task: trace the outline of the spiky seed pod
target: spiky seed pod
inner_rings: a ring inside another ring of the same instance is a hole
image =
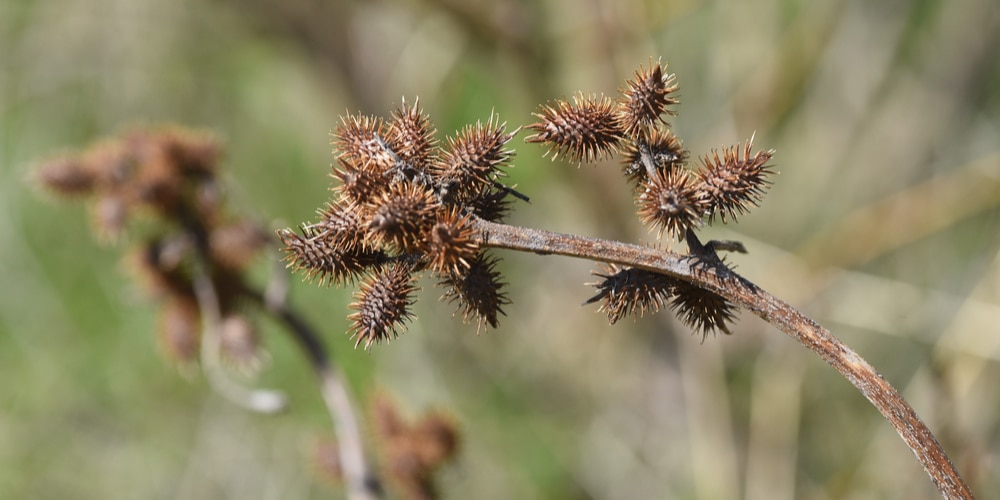
[[[511,206],[510,193],[506,190],[491,186],[484,186],[483,190],[475,195],[469,200],[465,201],[462,205],[472,210],[472,213],[478,217],[491,222],[500,222],[511,212]]]
[[[442,191],[442,196],[445,200],[458,198],[462,195],[481,191],[482,184],[489,184],[497,178],[505,175],[501,168],[508,166],[510,160],[514,154],[514,150],[504,148],[518,131],[506,132],[506,122],[500,123],[497,115],[492,115],[487,123],[478,122],[474,125],[469,125],[460,131],[456,137],[448,139],[448,148],[432,168],[435,181]]]
[[[393,113],[393,120],[389,123],[388,132],[388,141],[394,151],[402,161],[406,162],[418,170],[423,170],[429,163],[437,142],[434,136],[435,130],[428,117],[419,107],[419,99],[415,100],[412,106],[408,106],[404,98],[401,104],[400,108]]]
[[[537,132],[524,140],[530,143],[545,143],[550,147],[546,154],[552,153],[552,160],[563,154],[570,162],[583,162],[591,163],[604,157],[616,149],[623,136],[614,104],[608,97],[585,96],[581,93],[573,96],[573,104],[558,99],[553,105],[543,105],[539,113],[532,114],[542,120],[525,127]]]
[[[361,207],[382,193],[387,186],[383,173],[375,165],[366,165],[341,158],[338,162],[339,166],[334,168],[330,176],[338,182],[330,189],[336,194],[337,198],[353,205]]]
[[[637,187],[649,178],[649,170],[642,157],[644,148],[648,148],[649,156],[654,170],[658,171],[664,174],[685,164],[688,158],[688,152],[684,148],[681,140],[671,132],[652,129],[651,133],[637,141],[628,141],[622,156],[623,166],[623,172]]]
[[[310,236],[317,236],[323,239],[327,245],[345,251],[368,250],[374,249],[376,245],[371,239],[366,227],[367,215],[356,205],[339,200],[334,202],[328,202],[324,208],[319,211],[320,221],[308,227]]]
[[[661,238],[664,231],[679,239],[683,237],[688,228],[698,227],[706,208],[704,197],[686,169],[679,168],[663,174],[658,173],[642,184],[641,193],[636,200],[639,207],[638,214],[643,223],[657,230],[657,238]]]
[[[396,264],[381,269],[362,283],[359,291],[354,294],[355,301],[348,307],[356,311],[347,317],[353,323],[348,332],[355,341],[355,348],[363,342],[366,350],[373,345],[396,338],[404,322],[414,316],[409,309],[414,302],[412,295],[418,290],[409,266],[402,264]]]
[[[770,183],[766,178],[773,172],[767,164],[774,154],[774,150],[760,151],[751,155],[753,137],[740,146],[727,147],[723,150],[721,156],[717,150],[702,159],[702,166],[698,172],[698,189],[704,193],[708,203],[707,209],[710,223],[716,215],[720,216],[723,223],[727,223],[727,214],[735,222],[738,216],[748,213],[751,207],[759,205],[765,191]]]
[[[675,113],[666,107],[679,102],[669,96],[679,88],[674,81],[674,74],[664,74],[664,68],[658,61],[655,65],[651,64],[648,70],[641,67],[635,71],[633,79],[627,81],[627,87],[621,90],[623,98],[620,104],[620,116],[621,125],[626,135],[633,136],[641,135],[645,129],[659,122],[664,122],[664,115]]]
[[[341,118],[342,125],[333,133],[334,141],[339,158],[343,158],[350,163],[365,167],[370,167],[382,172],[395,165],[395,158],[386,139],[389,132],[382,118],[358,114]]]
[[[477,231],[473,228],[470,217],[462,215],[461,209],[455,208],[444,214],[431,228],[428,232],[425,239],[425,255],[429,259],[431,269],[440,274],[453,273],[457,274],[469,268],[471,263],[476,257],[479,251],[479,245],[476,239]]]
[[[502,306],[510,303],[505,293],[501,291],[506,284],[500,281],[501,275],[495,268],[500,260],[485,252],[481,252],[471,264],[469,269],[459,274],[452,274],[438,284],[447,288],[441,299],[450,303],[458,302],[458,308],[456,314],[461,311],[464,322],[468,323],[474,316],[477,320],[477,334],[482,328],[484,323],[495,329],[498,325],[498,314],[504,314]]]
[[[354,282],[365,272],[386,262],[387,257],[383,251],[360,249],[353,251],[344,251],[329,245],[319,237],[302,236],[285,228],[277,233],[280,240],[284,246],[283,250],[286,254],[287,266],[296,272],[300,271],[304,272],[306,281],[316,280],[334,285]]]
[[[632,268],[611,264],[602,266],[602,272],[592,272],[602,281],[589,284],[597,288],[598,293],[584,303],[589,304],[602,301],[598,311],[607,313],[610,324],[614,324],[627,314],[634,314],[636,319],[645,314],[648,309],[657,312],[670,298],[674,286],[679,281],[669,276]]]
[[[675,287],[671,305],[679,319],[688,326],[697,332],[700,331],[704,337],[716,331],[721,331],[727,334],[732,334],[727,325],[735,318],[737,306],[716,294],[686,282],[678,280]]]
[[[410,251],[418,249],[425,233],[434,224],[440,204],[434,194],[427,188],[411,183],[394,184],[372,204],[371,216],[367,225],[379,242],[392,245],[403,251]]]
[[[209,237],[209,250],[214,262],[233,269],[242,269],[249,265],[272,241],[271,235],[258,225],[248,221],[240,221],[212,228]]]
[[[54,159],[40,165],[35,170],[35,179],[45,188],[62,197],[78,197],[92,194],[98,181],[96,172],[94,172],[90,165],[76,156],[66,156]]]
[[[413,433],[417,454],[423,462],[429,465],[433,468],[454,457],[458,449],[460,437],[455,421],[447,414],[440,412],[430,412],[413,426]]]
[[[159,139],[165,152],[177,170],[184,176],[196,178],[214,177],[217,170],[222,151],[221,145],[217,137],[208,132],[191,130],[175,127],[167,127],[157,132]]]

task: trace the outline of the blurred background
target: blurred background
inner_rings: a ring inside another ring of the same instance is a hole
[[[757,148],[776,148],[774,184],[761,207],[734,225],[704,228],[705,238],[742,240],[751,253],[730,258],[738,272],[814,317],[864,356],[909,399],[979,495],[1000,490],[1000,58],[1000,8],[994,0],[823,0],[755,0],[743,2],[624,0],[404,0],[394,1],[0,0],[0,498],[342,498],[342,491],[315,479],[309,459],[315,440],[331,432],[313,375],[288,337],[272,324],[264,329],[272,364],[254,384],[288,390],[294,407],[279,417],[250,414],[212,394],[199,374],[180,370],[164,359],[155,340],[156,310],[122,272],[117,250],[94,242],[81,206],[56,202],[27,182],[34,163],[138,124],[174,123],[212,130],[225,140],[230,202],[277,229],[309,220],[328,195],[329,132],[346,112],[388,115],[403,97],[419,99],[443,136],[494,111],[513,128],[531,122],[538,104],[582,90],[613,95],[638,66],[662,57],[682,88],[673,128],[695,156],[754,136]],[[462,426],[462,455],[440,476],[443,498],[509,499],[728,498],[935,498],[936,490],[894,431],[854,388],[815,355],[747,312],[729,337],[694,337],[667,312],[609,326],[605,316],[579,304],[592,294],[589,262],[502,252],[511,299],[499,329],[475,335],[427,280],[407,334],[368,353],[354,349],[345,332],[351,291],[294,282],[292,302],[319,326],[361,399],[381,389],[411,412],[445,407]],[[544,148],[523,144],[523,133],[513,142],[519,154],[508,179],[533,200],[517,207],[511,223],[643,243],[654,240],[636,218],[629,190],[615,162],[578,167],[541,158]]]

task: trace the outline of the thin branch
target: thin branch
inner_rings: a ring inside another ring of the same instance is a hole
[[[478,219],[474,222],[480,232],[484,246],[544,254],[555,254],[634,267],[675,277],[711,291],[749,310],[781,330],[820,356],[852,383],[887,419],[915,455],[943,497],[949,499],[973,499],[973,495],[934,436],[899,393],[866,361],[827,330],[786,303],[778,299],[732,271],[712,255],[684,255],[615,241],[562,234],[548,231],[499,224]]]
[[[281,321],[300,345],[319,379],[322,396],[333,422],[338,445],[340,462],[349,500],[373,500],[383,498],[383,492],[379,479],[366,458],[360,425],[350,392],[343,377],[333,364],[320,337],[310,325],[283,301],[277,300],[257,290],[245,287],[243,294],[255,301]]]
[[[239,384],[228,376],[220,362],[221,334],[221,316],[218,296],[214,285],[203,265],[196,263],[192,277],[194,290],[201,314],[202,322],[202,343],[200,353],[202,369],[210,386],[218,393],[235,404],[259,413],[276,413],[285,410],[288,405],[288,399],[282,391],[250,388]]]

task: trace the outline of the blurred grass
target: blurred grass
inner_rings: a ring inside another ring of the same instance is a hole
[[[137,123],[173,122],[211,129],[226,139],[232,201],[279,228],[309,219],[327,195],[328,134],[344,111],[387,114],[402,97],[419,97],[443,135],[494,110],[512,126],[528,123],[537,104],[581,90],[612,93],[638,64],[663,56],[683,88],[674,128],[695,155],[755,135],[760,148],[776,148],[779,174],[764,204],[736,226],[706,228],[707,237],[743,239],[752,253],[734,257],[739,272],[818,319],[860,352],[912,401],[979,494],[1000,489],[1000,396],[993,383],[1000,375],[1000,240],[997,184],[1000,172],[1000,8],[992,0],[671,2],[629,1],[266,1],[0,0],[0,426],[0,498],[337,498],[341,494],[312,480],[306,457],[311,441],[328,427],[310,372],[278,328],[266,331],[274,361],[259,383],[289,391],[295,407],[278,418],[246,414],[209,393],[200,378],[180,375],[157,354],[154,311],[123,277],[113,249],[95,244],[78,207],[50,202],[25,181],[33,162]],[[426,284],[417,319],[404,337],[369,354],[352,350],[344,332],[350,291],[296,285],[293,299],[323,330],[358,391],[385,388],[413,408],[447,406],[463,424],[464,447],[460,462],[444,473],[447,498],[933,498],[934,489],[887,423],[834,371],[769,326],[744,313],[733,337],[699,340],[665,314],[609,327],[601,316],[578,306],[588,295],[588,263],[526,255],[503,255],[512,303],[498,331],[476,336]],[[581,168],[540,159],[541,149],[518,144],[519,160],[510,177],[533,201],[515,211],[514,222],[567,232],[648,241],[615,165]]]

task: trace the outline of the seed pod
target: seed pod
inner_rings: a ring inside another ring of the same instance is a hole
[[[643,134],[647,128],[659,122],[664,122],[664,114],[675,114],[666,107],[679,102],[669,96],[679,88],[674,82],[674,75],[663,73],[664,68],[658,61],[655,65],[651,64],[648,70],[641,67],[634,72],[634,78],[626,83],[626,88],[621,91],[623,99],[620,103],[620,110],[619,115],[622,128],[626,135],[635,137]]]
[[[477,232],[472,226],[470,218],[462,215],[460,209],[452,209],[439,219],[428,232],[424,242],[426,256],[429,260],[431,269],[440,274],[459,273],[469,268],[479,252],[479,245],[476,239]]]
[[[363,342],[366,350],[373,345],[396,338],[404,322],[413,317],[409,307],[415,302],[412,296],[418,289],[415,284],[415,279],[407,265],[397,264],[378,271],[361,284],[360,290],[354,294],[355,301],[348,307],[356,311],[347,317],[353,322],[348,332],[356,341],[355,348]]]
[[[688,154],[680,139],[669,131],[662,131],[654,128],[647,136],[635,142],[629,141],[622,156],[623,166],[623,172],[637,186],[648,180],[650,171],[643,158],[643,149],[647,148],[650,162],[653,170],[664,174],[681,167],[687,162]]]
[[[542,120],[526,127],[537,132],[524,140],[530,143],[544,143],[550,145],[547,154],[552,153],[553,160],[562,155],[572,162],[595,162],[616,149],[623,136],[616,113],[615,104],[607,97],[585,96],[581,93],[573,96],[573,104],[558,99],[554,105],[543,106],[540,112],[533,115]]]
[[[598,290],[597,294],[584,303],[589,304],[601,301],[602,303],[598,310],[607,314],[610,324],[614,324],[627,314],[634,314],[637,319],[650,310],[656,312],[667,303],[677,280],[669,276],[633,268],[611,265],[602,265],[602,272],[592,272],[596,276],[603,279],[599,282],[589,284]]]
[[[440,205],[432,192],[422,186],[409,183],[394,184],[381,196],[371,204],[371,215],[366,225],[378,242],[391,245],[403,251],[415,251],[420,247],[424,235],[434,223]]]
[[[419,109],[419,99],[416,100],[412,106],[408,106],[404,98],[399,109],[393,113],[393,118],[388,127],[388,141],[393,152],[404,162],[408,163],[418,170],[422,170],[429,164],[437,142],[434,138],[435,130],[428,117]]]
[[[716,294],[686,282],[678,281],[671,304],[678,318],[689,327],[705,336],[716,331],[721,331],[728,335],[732,333],[727,326],[735,317],[737,306]]]
[[[717,150],[702,159],[702,165],[697,174],[699,183],[698,189],[706,195],[709,223],[719,214],[723,223],[727,223],[727,214],[735,222],[738,216],[748,213],[751,207],[759,204],[767,187],[771,183],[766,179],[773,172],[767,164],[774,154],[774,150],[760,151],[751,156],[752,138],[745,142],[742,148],[734,146],[723,149],[721,157]]]
[[[657,238],[661,237],[664,231],[679,239],[683,237],[688,228],[698,227],[706,207],[704,197],[685,169],[676,169],[664,175],[657,173],[642,185],[642,191],[637,200],[639,207],[638,215],[644,223],[657,229]]]
[[[295,272],[304,271],[306,280],[318,279],[319,282],[337,285],[354,282],[365,272],[385,262],[388,257],[380,250],[358,249],[346,251],[331,246],[320,237],[307,235],[303,236],[286,229],[277,233],[280,240],[284,244],[285,259]]]
[[[442,197],[445,201],[467,199],[482,191],[483,185],[489,185],[497,178],[505,175],[501,168],[507,167],[515,151],[504,148],[518,131],[506,132],[506,123],[500,123],[497,115],[492,115],[485,125],[481,122],[466,127],[460,131],[456,137],[448,139],[448,148],[432,168],[434,178],[442,193]]]
[[[463,322],[469,322],[474,316],[477,320],[477,332],[481,331],[484,323],[495,329],[498,325],[498,314],[504,314],[502,306],[510,303],[505,293],[501,291],[506,284],[500,281],[501,274],[494,269],[500,260],[484,252],[478,255],[467,270],[457,274],[451,274],[438,285],[445,286],[446,290],[440,299],[449,303],[458,302],[457,314],[461,310]]]

